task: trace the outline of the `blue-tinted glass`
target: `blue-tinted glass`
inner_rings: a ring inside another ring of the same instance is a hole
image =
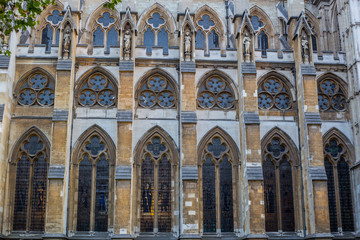
[[[59,31],[59,28],[56,32],[56,44],[59,45],[60,29]]]
[[[323,95],[319,95],[318,98],[319,106],[320,110],[325,110],[329,108],[330,104],[329,99],[328,100],[327,96]]]
[[[272,140],[270,145],[268,145],[267,150],[271,153],[272,153],[274,157],[278,157],[283,153],[285,152],[285,147],[282,145],[281,145],[279,140],[278,139],[274,139]]]
[[[168,54],[168,34],[165,29],[166,28],[162,28],[160,32],[158,34],[158,46],[163,47],[163,54]]]
[[[139,102],[141,106],[146,107],[150,107],[154,105],[155,104],[155,100],[156,98],[154,94],[152,93],[154,92],[148,91],[143,91],[140,96],[139,98]]]
[[[158,220],[159,232],[171,232],[171,215],[172,211],[171,206],[171,164],[165,155],[164,155],[161,160],[159,164],[158,177],[158,184],[159,188],[158,193]]]
[[[221,231],[224,232],[233,232],[234,230],[233,206],[233,192],[232,185],[233,187],[232,180],[232,166],[227,157],[224,157],[221,163],[220,164],[220,190],[221,224]]]
[[[23,105],[31,105],[35,102],[36,98],[36,96],[35,92],[31,89],[25,89],[21,91],[19,98],[19,102]]]
[[[110,17],[110,13],[109,12],[105,12],[102,17],[101,16],[98,20],[98,22],[103,24],[104,27],[108,27],[110,24],[115,22],[114,18]]]
[[[155,199],[154,192],[154,164],[151,159],[149,155],[147,155],[144,160],[141,166],[141,213],[140,232],[153,232],[154,222],[154,197]]]
[[[96,46],[103,46],[104,44],[104,33],[99,26],[98,26],[94,32],[93,35],[93,45]]]
[[[46,78],[40,74],[37,74],[37,75],[31,78],[30,80],[30,84],[32,88],[36,89],[40,89],[44,88],[47,82]]]
[[[217,78],[212,78],[207,81],[207,84],[210,91],[215,93],[219,92],[224,89],[225,85],[224,82],[221,81]]]
[[[266,81],[264,85],[267,91],[270,93],[274,94],[280,92],[280,88],[281,86],[279,82],[274,79],[270,79]]]
[[[262,51],[262,55],[266,55],[266,51],[268,48],[268,38],[265,32],[263,31],[262,30],[258,37],[258,45],[259,47]]]
[[[156,77],[151,78],[148,83],[150,87],[150,89],[156,92],[162,91],[166,85],[166,81],[164,79],[160,79],[158,76],[154,76]]]
[[[152,140],[152,143],[147,145],[147,150],[151,152],[152,152],[153,155],[157,156],[162,152],[166,150],[166,149],[165,145],[162,144],[160,138],[156,137]]]
[[[312,41],[313,51],[317,51],[317,41],[315,36],[313,34],[312,37]]]
[[[58,10],[54,10],[52,13],[52,15],[48,16],[48,18],[47,19],[53,23],[55,25],[57,25],[61,20],[62,22],[63,17]]]
[[[26,150],[29,155],[34,155],[39,151],[43,149],[43,144],[39,139],[37,136],[31,136],[28,142],[24,144],[24,150]]]
[[[212,30],[208,37],[209,45],[209,49],[215,49],[219,48],[219,40],[218,35],[214,32],[216,31]]]
[[[163,108],[168,108],[174,105],[175,103],[175,98],[171,91],[163,91],[158,94],[159,99],[159,102],[160,106],[165,107]]]
[[[84,156],[84,158],[81,162],[79,166],[79,171],[78,194],[78,199],[77,222],[77,231],[90,231],[90,219],[91,201],[91,197],[92,175],[92,164],[89,160],[87,156]]]
[[[229,108],[233,106],[233,98],[231,93],[229,92],[223,92],[218,95],[217,101],[220,106],[221,107],[227,109],[225,108]]]
[[[206,161],[204,162],[202,167],[203,183],[203,224],[204,232],[216,232],[216,207],[215,184],[215,166],[210,157],[206,157]]]
[[[94,156],[99,154],[99,152],[103,151],[105,147],[103,143],[101,142],[100,138],[95,136],[96,137],[92,137],[89,144],[86,145],[86,149],[87,151],[91,151],[91,154],[94,155]]]
[[[106,232],[108,229],[108,221],[109,199],[109,165],[104,155],[102,155],[101,160],[97,163],[96,174],[96,191],[95,214],[95,231],[102,232]]]
[[[263,93],[265,92],[258,94],[258,103],[260,108],[263,109],[267,109],[271,107],[272,105],[272,96],[267,93]]]
[[[113,105],[115,100],[115,96],[113,92],[109,90],[104,90],[99,93],[99,100],[101,105],[104,106],[109,106]]]
[[[347,102],[344,96],[345,95],[340,94],[336,94],[338,95],[333,96],[331,101],[333,108],[337,110],[342,111],[346,109]]]
[[[91,106],[95,104],[96,100],[96,95],[94,91],[90,90],[85,90],[80,93],[79,102],[84,106]]]
[[[52,42],[53,31],[49,24],[43,29],[42,34],[42,41],[41,43],[46,45],[46,51],[50,51],[51,50],[51,46]]]
[[[110,48],[111,47],[116,47],[118,44],[118,32],[116,31],[114,27],[113,26],[107,34],[107,49],[109,52]]]
[[[260,19],[256,16],[253,16],[251,19],[252,24],[255,31],[257,31],[259,28],[264,26],[262,22],[258,20]]]
[[[215,26],[215,25],[214,21],[211,20],[209,16],[205,14],[202,18],[202,20],[201,20],[197,23],[205,29],[208,29],[213,26]]]
[[[41,105],[45,105],[48,106],[53,104],[54,102],[54,93],[52,89],[45,89],[41,91],[40,91],[38,95],[38,101],[39,101]]]
[[[225,143],[221,143],[221,142],[220,138],[216,137],[215,137],[212,142],[208,145],[207,150],[212,153],[215,157],[219,157],[221,154],[227,150]]]
[[[144,34],[144,45],[146,46],[146,50],[147,54],[150,54],[152,52],[152,48],[154,45],[154,34],[151,29],[152,28],[148,28]]]
[[[200,94],[198,100],[200,105],[204,108],[210,108],[214,106],[215,104],[215,98],[213,94],[209,92],[204,92]]]
[[[275,105],[280,109],[284,110],[290,108],[291,101],[289,96],[287,94],[281,93],[283,94],[278,94],[275,99]]]
[[[203,31],[199,30],[196,32],[195,43],[195,48],[200,49],[205,49],[205,35],[201,32]]]
[[[337,88],[336,84],[332,81],[328,80],[324,81],[323,81],[321,85],[321,90],[326,94],[332,95],[335,94],[336,88]]]
[[[92,89],[96,91],[102,90],[104,89],[107,82],[106,81],[104,77],[100,75],[96,75],[95,77],[91,78],[90,82],[91,86],[91,90]]]
[[[151,16],[153,17],[148,20],[149,24],[154,25],[152,26],[156,28],[158,27],[162,24],[166,23],[165,22],[164,19],[161,18],[159,13],[155,13]]]

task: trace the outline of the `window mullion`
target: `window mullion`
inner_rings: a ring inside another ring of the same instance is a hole
[[[154,199],[154,232],[157,233],[159,228],[158,227],[158,192],[158,178],[159,168],[159,164],[158,160],[155,165],[154,168],[155,168],[154,171],[154,192],[155,194]]]
[[[209,37],[210,31],[206,32],[204,32],[205,38],[205,54],[209,54],[209,50],[210,52],[209,47]]]
[[[220,195],[220,169],[219,164],[216,164],[215,167],[215,188],[216,206],[216,231],[219,235],[221,232],[221,212]]]
[[[27,212],[26,223],[26,230],[29,231],[30,231],[31,221],[31,214],[32,206],[31,202],[32,198],[32,190],[34,174],[34,163],[35,159],[34,158],[30,165],[30,175],[29,179],[28,196],[28,200],[27,198],[28,204]]]
[[[340,197],[339,188],[339,184],[338,171],[337,164],[336,162],[333,169],[334,175],[334,185],[335,191],[336,205],[337,221],[338,225],[338,229],[342,229],[342,225],[341,208]]]
[[[277,200],[276,198],[277,204],[277,208],[278,226],[278,230],[281,231],[282,231],[282,225],[281,206],[281,194],[280,187],[281,189],[280,182],[280,178],[279,165],[277,162],[275,171],[276,183],[276,192]]]
[[[93,163],[92,172],[92,178],[91,195],[91,202],[90,219],[90,231],[94,231],[95,229],[95,211],[96,189],[96,163]]]

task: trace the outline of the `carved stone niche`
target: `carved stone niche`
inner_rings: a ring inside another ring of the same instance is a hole
[[[191,61],[192,59],[192,41],[193,35],[189,26],[186,26],[184,32],[184,60],[187,61]]]
[[[65,27],[63,29],[63,33],[62,50],[62,59],[71,59],[71,51],[72,35],[72,31],[73,31],[70,23],[66,23]]]
[[[301,36],[300,43],[301,41],[301,50],[302,62],[305,64],[309,64],[310,62],[310,50],[309,37],[305,30],[303,30]]]
[[[133,31],[130,24],[128,23],[127,23],[123,30],[124,32],[122,42],[123,40],[123,59],[126,60],[131,60],[132,48],[132,41]]]
[[[250,31],[246,26],[242,34],[242,42],[241,40],[242,47],[242,51],[244,62],[252,62],[252,55],[253,41],[252,39],[253,37]]]

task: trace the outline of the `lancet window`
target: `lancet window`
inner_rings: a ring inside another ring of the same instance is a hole
[[[265,226],[266,232],[295,232],[294,202],[294,185],[293,181],[295,172],[294,165],[294,160],[295,156],[292,156],[289,147],[284,139],[276,135],[268,139],[263,148],[263,164],[264,186],[265,212]]]
[[[318,82],[318,92],[319,110],[324,112],[325,111],[346,111],[348,106],[347,101],[347,93],[344,87],[338,81],[331,77],[328,77],[324,78]]]
[[[36,232],[43,232],[45,224],[47,180],[48,169],[49,165],[49,147],[42,136],[35,131],[30,131],[20,142],[19,146],[15,147],[14,158],[14,165],[16,174],[15,185],[13,216],[13,231]]]
[[[105,47],[106,51],[109,52],[111,47],[115,47],[119,46],[119,36],[118,29],[115,23],[116,19],[108,12],[104,12],[96,21],[96,24],[93,31],[93,46],[96,47]]]
[[[50,51],[53,44],[59,44],[60,31],[59,26],[63,19],[63,15],[62,14],[59,10],[54,10],[46,19],[46,23],[43,28],[42,31],[41,44],[45,44],[46,46],[46,51]]]
[[[284,111],[292,109],[293,105],[293,101],[291,93],[289,88],[284,81],[274,76],[268,77],[259,84],[258,93],[258,103],[259,109],[266,110],[279,110]]]
[[[350,153],[344,142],[335,135],[326,140],[325,139],[324,149],[326,176],[327,174],[328,194],[329,211],[330,219],[330,228],[332,232],[354,231],[354,223],[353,208],[351,188],[350,165],[351,158],[350,157]]]
[[[169,35],[168,37],[169,30],[166,24],[166,20],[157,12],[154,12],[151,17],[146,20],[146,22],[144,32],[144,46],[146,46],[146,50],[148,54],[152,54],[152,48],[156,46],[159,47],[163,48],[163,54],[168,54],[168,41]]]
[[[216,27],[215,21],[207,14],[205,14],[198,20],[197,24],[197,28],[195,40],[195,45],[196,49],[204,49],[207,53],[209,49],[210,50],[215,49],[219,49],[220,45],[219,40],[219,33]]]
[[[259,17],[255,16],[252,16],[251,21],[254,29],[257,34],[258,40],[258,48],[261,49],[262,53],[262,55],[266,55],[266,51],[268,48],[268,37],[264,30],[264,23],[261,21],[260,21]]]

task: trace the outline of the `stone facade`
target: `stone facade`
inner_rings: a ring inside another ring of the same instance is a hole
[[[8,40],[12,58],[0,57],[0,239],[360,239],[360,139],[359,135],[360,107],[360,55],[359,0],[289,0],[285,1],[263,0],[181,0],[124,0],[113,10],[103,8],[104,1],[56,0],[56,4],[48,7],[39,15],[37,26],[22,33],[13,33]]]

